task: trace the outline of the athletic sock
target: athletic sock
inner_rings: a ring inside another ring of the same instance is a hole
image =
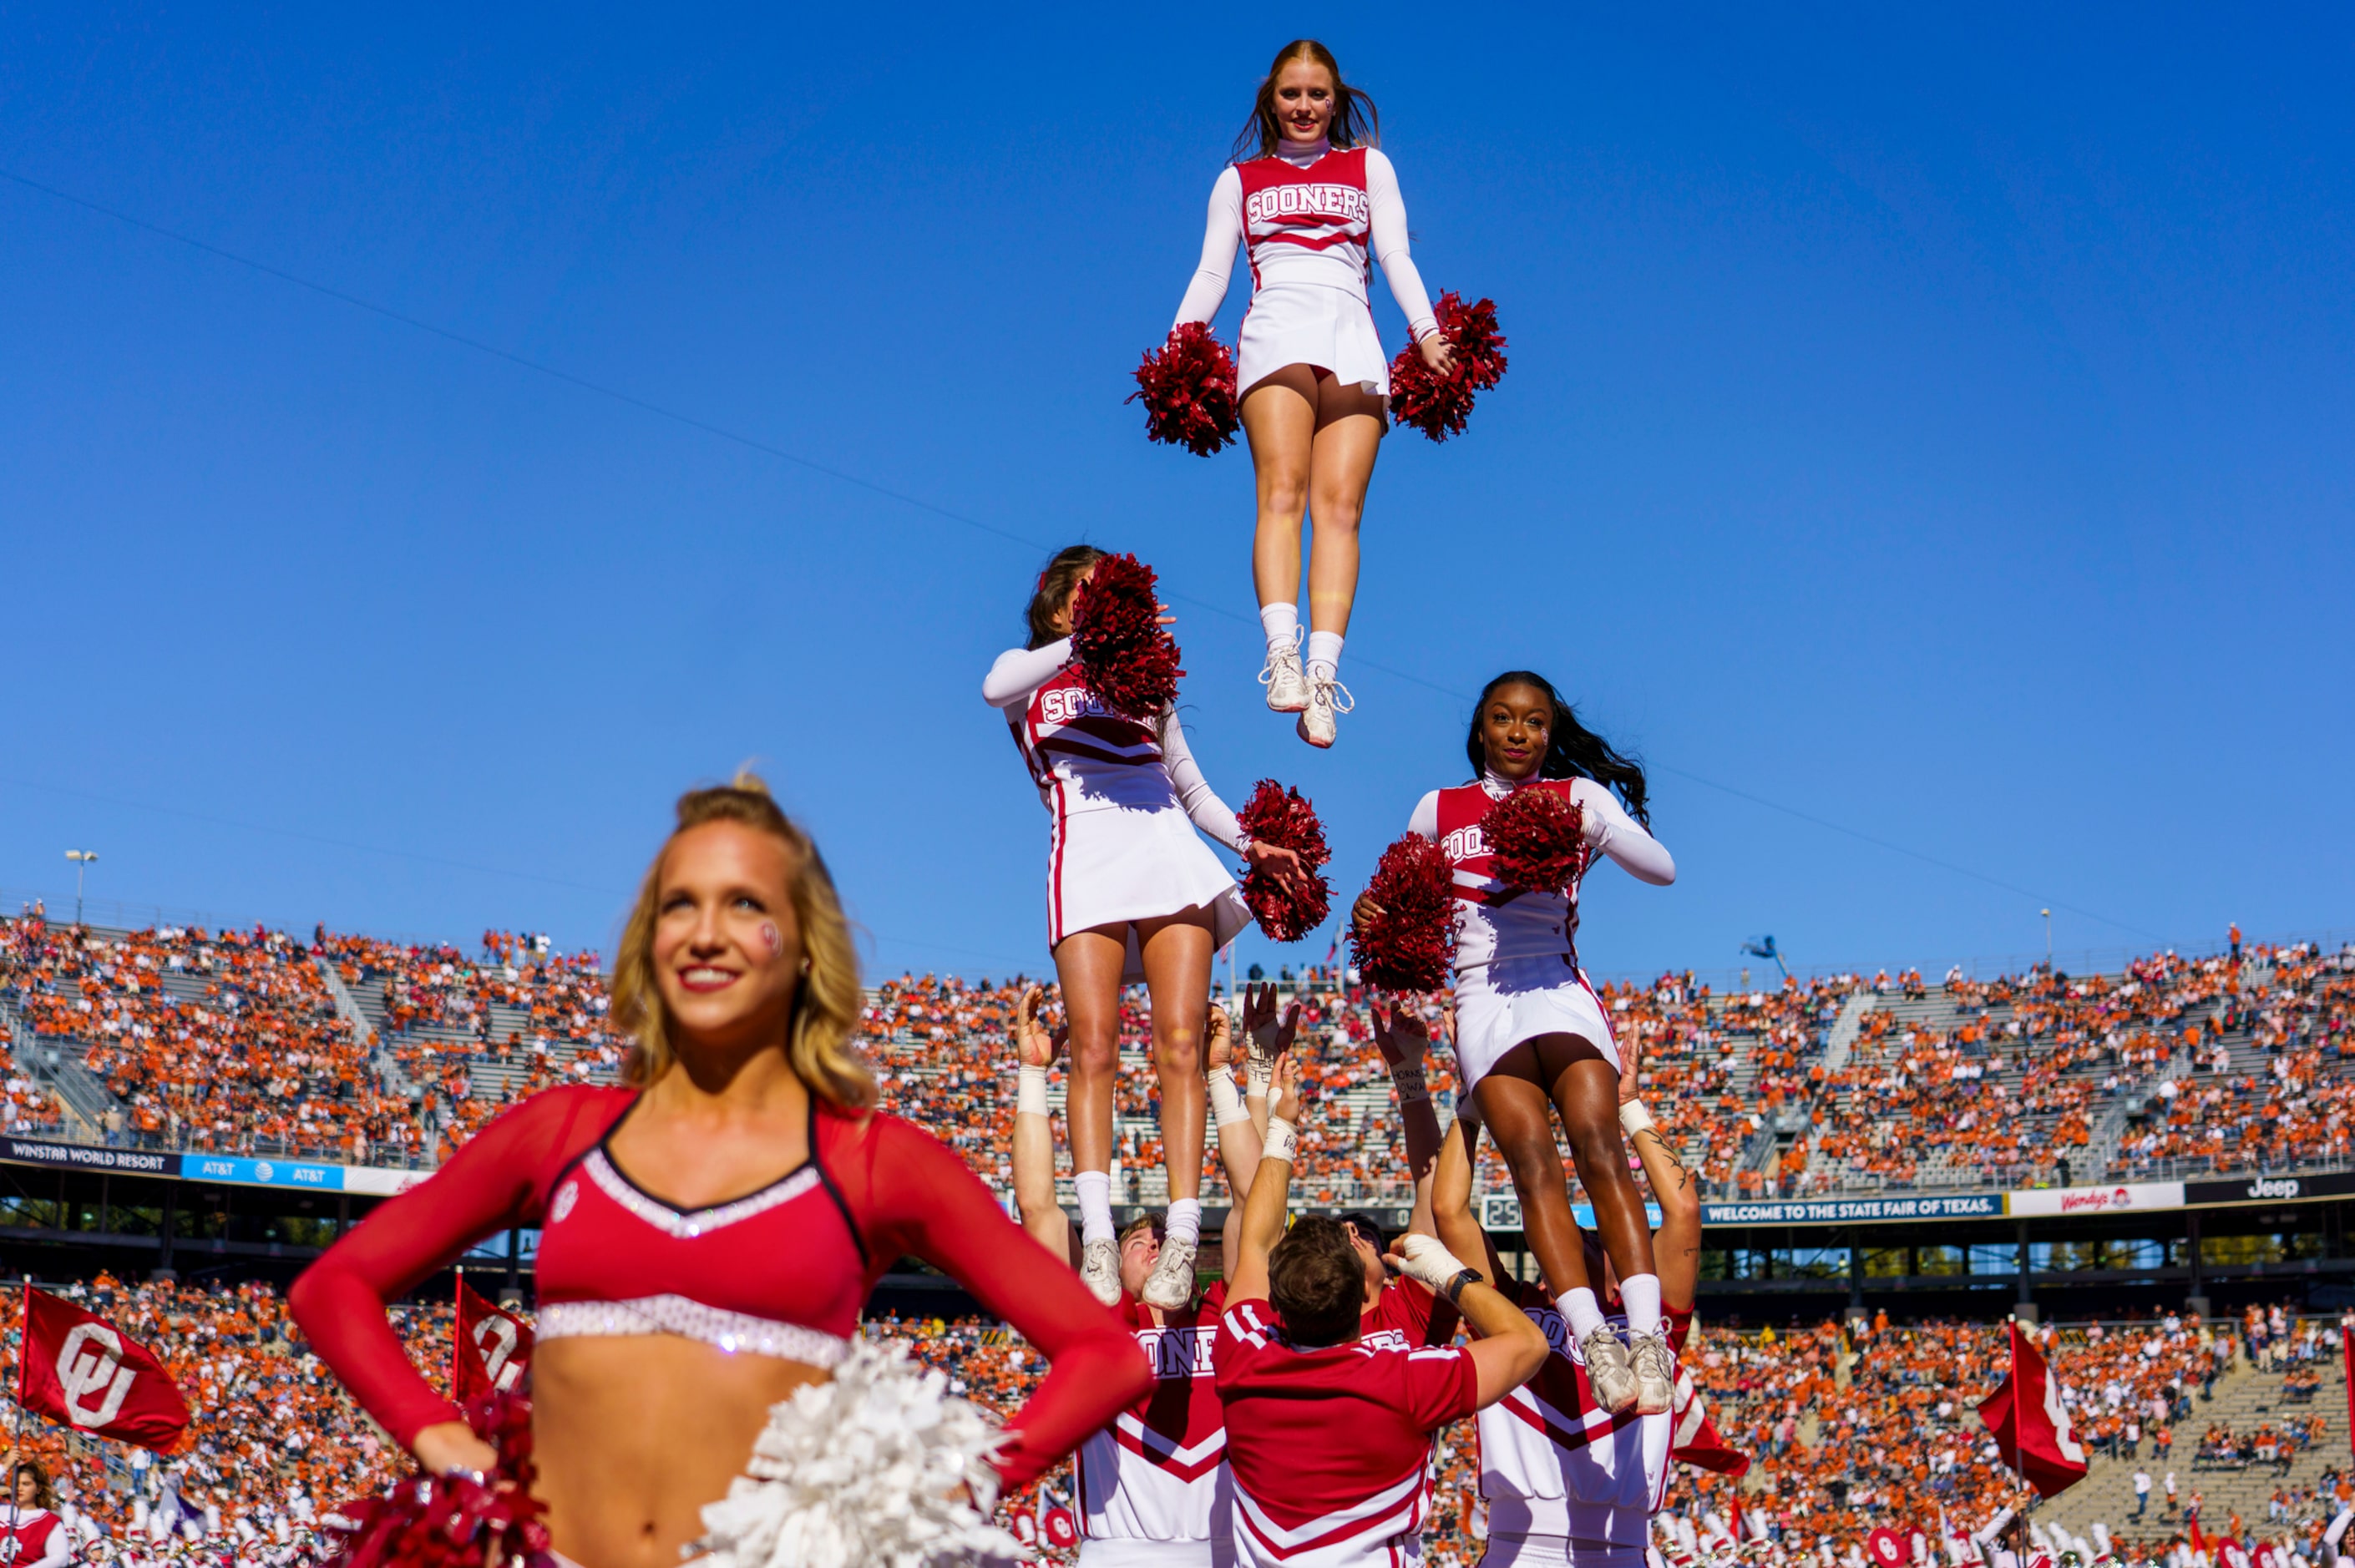
[[[1081,1210],[1083,1245],[1116,1239],[1110,1198],[1110,1177],[1107,1171],[1083,1171],[1076,1173],[1074,1180],[1075,1195]]]
[[[1322,679],[1335,679],[1345,640],[1342,633],[1321,630],[1311,630],[1306,641],[1305,662],[1311,673],[1322,671]]]
[[[1171,1200],[1167,1212],[1167,1240],[1199,1247],[1201,1211],[1201,1202],[1197,1200]]]
[[[1582,1341],[1594,1329],[1603,1325],[1604,1320],[1594,1291],[1588,1287],[1578,1287],[1571,1290],[1558,1299],[1557,1306],[1570,1323],[1573,1340]]]
[[[1263,605],[1259,612],[1268,650],[1272,652],[1292,652],[1297,645],[1298,614],[1296,604],[1286,602]]]
[[[1633,1336],[1649,1333],[1659,1327],[1661,1320],[1661,1288],[1657,1275],[1645,1274],[1628,1277],[1622,1284],[1621,1298],[1626,1310],[1629,1332]]]

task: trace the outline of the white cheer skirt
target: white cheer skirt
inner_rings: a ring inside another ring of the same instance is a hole
[[[1212,917],[1214,948],[1222,948],[1252,919],[1234,877],[1198,833],[1185,811],[1173,805],[1156,810],[1107,807],[1060,815],[1052,832],[1049,874],[1049,941],[1050,949],[1071,934],[1104,927],[1125,927],[1128,955],[1123,983],[1136,983],[1146,979],[1134,922],[1165,918],[1200,906]]]
[[[1616,1072],[1622,1065],[1605,1011],[1586,980],[1565,956],[1498,959],[1457,977],[1455,991],[1455,1048],[1460,1083],[1467,1092],[1515,1045],[1547,1033],[1573,1034],[1592,1044]]]
[[[1313,284],[1267,284],[1256,290],[1241,327],[1238,358],[1238,388],[1244,394],[1271,374],[1293,365],[1308,365],[1386,399],[1390,393],[1389,361],[1375,328],[1368,302],[1345,290]]]

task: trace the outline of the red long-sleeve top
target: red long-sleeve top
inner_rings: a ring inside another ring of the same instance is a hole
[[[491,1122],[427,1181],[382,1205],[305,1272],[290,1294],[293,1312],[313,1346],[370,1414],[405,1446],[426,1425],[460,1419],[456,1407],[425,1383],[391,1332],[384,1306],[490,1234],[518,1225],[541,1230],[536,1272],[542,1335],[672,1331],[736,1349],[828,1364],[851,1336],[871,1287],[897,1258],[911,1254],[942,1267],[1050,1358],[1049,1377],[1010,1421],[997,1467],[1008,1488],[1032,1479],[1145,1392],[1150,1378],[1127,1333],[1067,1269],[1037,1267],[1036,1245],[1004,1215],[986,1189],[948,1149],[914,1125],[887,1115],[851,1116],[813,1100],[809,1161],[773,1184],[726,1203],[685,1211],[636,1186],[612,1160],[606,1140],[637,1102],[637,1091],[570,1085],[538,1093]]]

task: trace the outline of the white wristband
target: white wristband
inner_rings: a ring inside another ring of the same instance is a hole
[[[1293,1162],[1296,1139],[1294,1125],[1282,1118],[1271,1116],[1263,1142],[1263,1158],[1282,1160],[1288,1163]]]
[[[1018,1068],[1017,1114],[1049,1115],[1048,1088],[1048,1070],[1046,1066],[1025,1064]]]
[[[1246,1065],[1247,1094],[1252,1097],[1264,1099],[1269,1097],[1269,1088],[1272,1083],[1273,1065],[1272,1057],[1254,1054]]]
[[[1639,1100],[1631,1099],[1619,1107],[1619,1120],[1624,1132],[1630,1138],[1643,1131],[1657,1128],[1654,1119]]]
[[[1208,1077],[1208,1092],[1216,1127],[1220,1128],[1250,1119],[1250,1114],[1233,1080],[1231,1069],[1226,1065],[1210,1069]]]
[[[1429,1098],[1425,1069],[1419,1065],[1402,1065],[1391,1070],[1391,1075],[1401,1106],[1425,1101]]]

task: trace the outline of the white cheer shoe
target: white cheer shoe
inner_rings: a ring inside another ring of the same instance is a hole
[[[1299,650],[1301,636],[1295,632],[1292,648],[1270,651],[1257,682],[1266,688],[1265,704],[1271,712],[1300,714],[1311,705],[1311,691]]]
[[[1337,715],[1354,711],[1354,701],[1348,690],[1336,678],[1313,676],[1309,679],[1310,699],[1296,722],[1296,732],[1305,742],[1319,748],[1329,748],[1335,744],[1337,731]]]

